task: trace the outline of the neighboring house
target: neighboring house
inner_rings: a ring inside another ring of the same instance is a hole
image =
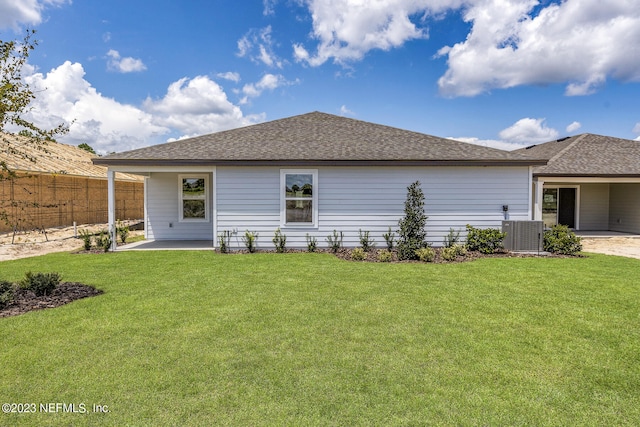
[[[557,224],[563,224],[578,230],[588,231],[603,230],[636,233],[640,233],[640,142],[591,134],[583,134],[529,147],[514,152],[524,154],[528,153],[535,157],[549,159],[548,164],[535,167],[533,172],[534,190],[534,212],[533,219],[543,220],[547,227]]]
[[[232,231],[231,247],[243,248],[241,238],[246,230],[259,232],[258,248],[271,248],[274,231],[278,228],[287,236],[287,247],[306,247],[306,235],[316,237],[320,246],[326,246],[325,238],[335,230],[344,232],[344,246],[358,246],[359,230],[369,231],[379,247],[385,246],[382,236],[389,228],[395,231],[403,214],[408,186],[418,179],[426,196],[427,237],[435,245],[441,245],[450,228],[464,231],[466,223],[481,227],[500,227],[504,218],[527,220],[532,216],[532,167],[547,163],[520,153],[513,153],[323,113],[315,112],[274,121],[149,147],[93,159],[94,164],[108,166],[110,177],[116,171],[145,175],[145,229],[147,238],[157,240],[211,240],[213,245],[222,231]]]
[[[77,147],[51,141],[38,146],[29,143],[22,137],[10,134],[2,134],[0,141],[0,162],[4,162],[17,175],[15,179],[0,181],[0,215],[7,214],[6,218],[0,217],[0,232],[62,226],[71,226],[74,222],[81,224],[107,222],[108,217],[107,184],[107,169],[101,166],[94,165],[91,160],[95,155]],[[142,178],[136,175],[118,174],[116,185],[118,192],[116,206],[118,219],[143,219],[144,186]]]

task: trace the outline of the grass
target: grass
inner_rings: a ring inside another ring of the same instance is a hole
[[[1,278],[18,281],[26,271],[61,272],[63,280],[84,282],[105,290],[105,294],[61,307],[0,320],[0,403],[43,403],[83,403],[89,413],[0,414],[0,425],[521,425],[636,425],[640,417],[640,261],[600,255],[577,259],[485,259],[463,264],[381,264],[346,262],[326,254],[279,254],[221,255],[208,252],[163,252],[159,251],[88,255],[57,254],[0,263]],[[109,413],[92,413],[93,404],[108,406]]]

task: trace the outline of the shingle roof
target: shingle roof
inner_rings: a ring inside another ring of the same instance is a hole
[[[107,175],[107,168],[92,163],[92,159],[95,155],[75,146],[49,141],[38,146],[32,143],[27,142],[26,138],[14,134],[0,133],[0,161],[4,161],[11,170],[32,173],[46,173],[106,179]],[[144,178],[135,175],[118,173],[116,178],[120,180],[130,180],[139,181]]]
[[[535,157],[549,158],[548,165],[534,167],[534,176],[567,176],[636,177],[640,176],[640,142],[636,141],[591,134],[583,134],[557,141],[553,141],[516,151],[520,153],[529,153]]]
[[[192,165],[281,163],[294,164],[317,163],[346,164],[350,163],[365,164],[374,164],[398,162],[405,163],[417,162],[421,163],[472,164],[540,164],[527,155],[509,152],[343,117],[317,112],[292,117],[221,132],[110,155],[93,160],[95,164],[112,165]]]

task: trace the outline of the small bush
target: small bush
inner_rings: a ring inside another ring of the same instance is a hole
[[[449,228],[449,233],[445,236],[444,241],[444,246],[445,248],[449,248],[459,244],[460,238],[460,231],[456,231],[452,228]]]
[[[326,240],[328,243],[330,249],[333,253],[337,253],[340,248],[342,247],[343,237],[343,233],[342,231],[338,233],[336,230],[333,230],[333,234],[328,236],[327,236]]]
[[[252,232],[248,230],[246,230],[244,235],[242,239],[245,245],[249,252],[249,253],[253,253],[256,251],[257,245],[258,233],[256,232]]]
[[[426,240],[426,225],[427,217],[424,210],[425,196],[420,186],[420,182],[416,181],[407,188],[407,197],[405,202],[404,217],[400,219],[398,233],[399,235],[397,248],[398,250],[398,256],[400,260],[416,259],[416,251],[422,248],[428,247]]]
[[[434,262],[436,253],[434,249],[430,247],[422,247],[424,248],[417,249],[415,252],[416,257],[421,261],[424,262]]]
[[[548,252],[567,255],[574,255],[582,250],[581,238],[579,237],[565,225],[554,225],[551,229],[544,232],[544,250]]]
[[[390,251],[394,248],[395,233],[392,232],[391,227],[388,227],[388,232],[383,234],[383,238],[384,238],[387,245],[387,249]]]
[[[225,254],[229,252],[231,234],[231,230],[224,230],[218,234],[218,238],[219,248],[220,252]]]
[[[276,252],[279,253],[284,253],[286,249],[286,235],[282,234],[280,228],[277,228],[275,232],[274,237],[272,240],[275,246]]]
[[[0,309],[4,308],[12,303],[14,299],[14,292],[15,288],[12,283],[4,280],[0,280]]]
[[[311,236],[307,233],[305,237],[306,239],[307,244],[308,252],[314,252],[317,248],[317,238],[313,236]]]
[[[466,248],[471,251],[477,251],[486,254],[492,254],[504,248],[503,243],[506,234],[494,228],[481,229],[472,227],[471,225],[466,225],[467,235]]]
[[[443,259],[447,261],[453,261],[459,256],[466,256],[466,250],[464,246],[457,244],[452,245],[454,246],[444,247],[441,253]]]
[[[83,241],[83,246],[84,250],[88,251],[90,250],[92,245],[91,244],[92,236],[93,236],[89,231],[85,229],[86,230],[80,230],[79,234],[81,238]]]
[[[59,274],[54,272],[52,273],[37,273],[27,272],[24,279],[20,282],[20,286],[25,289],[28,289],[34,292],[36,296],[40,296],[49,295],[59,284],[61,279]]]
[[[362,261],[366,259],[366,253],[364,249],[359,247],[358,248],[354,248],[351,253],[351,259],[357,261]]]
[[[110,232],[106,232],[102,239],[102,248],[106,254],[111,248],[112,244],[112,235]]]
[[[383,250],[378,253],[378,260],[381,262],[391,262],[393,258],[392,252],[388,250]]]
[[[363,232],[360,228],[359,231],[359,238],[362,249],[366,252],[375,247],[375,243],[374,240],[369,237],[370,232],[369,231],[365,231]]]
[[[123,224],[123,223],[119,221],[118,220],[116,229],[117,233],[120,238],[122,244],[126,244],[126,241],[129,235],[130,231],[128,226]]]
[[[101,230],[99,234],[94,237],[95,241],[95,247],[102,249],[106,252],[110,250],[112,242],[112,238],[110,232],[106,230]]]

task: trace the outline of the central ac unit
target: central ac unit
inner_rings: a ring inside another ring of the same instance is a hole
[[[508,220],[502,222],[502,232],[506,233],[504,241],[504,246],[505,250],[514,251],[539,252],[543,250],[544,226],[542,221],[523,221]]]

